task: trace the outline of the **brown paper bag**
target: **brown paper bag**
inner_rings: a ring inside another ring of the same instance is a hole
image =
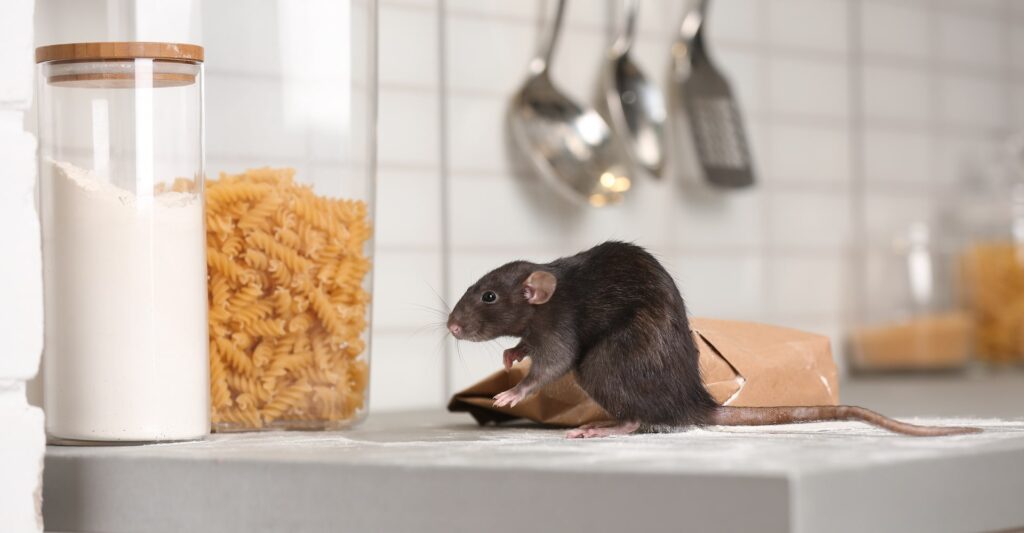
[[[787,328],[746,322],[696,318],[691,320],[691,327],[699,347],[702,376],[708,390],[719,404],[735,406],[775,406],[834,405],[838,403],[837,373],[827,337]],[[514,386],[525,376],[529,368],[529,359],[508,370],[501,370],[453,396],[448,406],[449,411],[470,413],[480,424],[508,421],[523,418],[549,425],[567,427],[607,420],[611,417],[579,387],[571,373],[543,388],[514,407],[493,408],[493,396]]]

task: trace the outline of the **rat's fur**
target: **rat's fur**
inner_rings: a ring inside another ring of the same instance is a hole
[[[575,255],[543,264],[514,261],[489,272],[468,289],[448,318],[449,327],[461,339],[480,341],[505,336],[521,337],[520,345],[506,351],[506,365],[528,354],[532,362],[528,375],[512,389],[496,396],[496,405],[512,405],[571,370],[582,388],[621,424],[612,428],[594,427],[578,430],[571,436],[595,436],[635,431],[638,427],[685,427],[711,424],[750,425],[845,419],[863,420],[895,431],[922,436],[971,432],[975,428],[927,428],[898,422],[861,408],[844,406],[747,408],[720,407],[706,390],[700,375],[698,350],[689,326],[685,304],[671,276],[652,255],[639,246],[621,242],[607,242]],[[533,285],[538,276],[551,280],[550,298],[537,298]],[[485,303],[481,296],[491,290],[499,297],[492,303]]]

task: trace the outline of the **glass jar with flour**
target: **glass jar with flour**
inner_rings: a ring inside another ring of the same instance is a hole
[[[45,304],[44,402],[50,438],[78,441],[162,441],[200,438],[210,430],[209,402],[206,257],[204,219],[203,48],[184,44],[126,42],[65,44],[37,48],[39,129],[40,211],[43,235]]]

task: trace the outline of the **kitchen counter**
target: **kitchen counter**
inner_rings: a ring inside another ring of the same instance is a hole
[[[477,427],[468,416],[433,411],[374,415],[353,431],[334,433],[283,433],[216,435],[200,442],[118,447],[50,447],[46,453],[44,512],[47,529],[103,531],[291,531],[314,530],[377,531],[680,531],[808,531],[936,531],[997,530],[1024,525],[1024,421],[974,420],[987,431],[979,435],[927,439],[897,436],[856,423],[830,423],[754,428],[711,428],[676,434],[657,434],[593,440],[564,440],[561,431],[528,426]]]

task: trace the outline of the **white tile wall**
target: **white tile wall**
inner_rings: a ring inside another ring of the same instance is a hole
[[[874,250],[885,250],[891,248],[897,239],[906,240],[908,232],[913,224],[928,220],[932,204],[931,200],[927,197],[919,195],[896,195],[879,191],[869,188],[866,197],[865,235],[866,243]],[[894,284],[903,280],[892,280]]]
[[[706,249],[726,248],[735,249],[757,248],[766,242],[763,224],[765,220],[765,193],[761,190],[754,189],[697,197],[672,198],[677,202],[673,209],[672,237],[673,243],[683,248]]]
[[[845,56],[839,55],[830,60],[796,58],[780,53],[770,56],[768,67],[768,82],[767,87],[768,105],[772,111],[780,114],[823,119],[846,119],[849,114],[849,67],[844,60]]]
[[[932,166],[933,178],[932,182],[938,186],[944,187],[965,176],[976,177],[983,167],[983,158],[993,147],[998,138],[979,133],[958,131],[948,132],[933,134],[932,147],[934,145]],[[1018,128],[1024,125],[1020,124]]]
[[[769,151],[762,160],[766,179],[774,181],[787,182],[844,185],[849,181],[851,172],[849,131],[845,128],[836,126],[827,127],[780,123],[771,127],[772,142]],[[793,150],[792,146],[801,146],[802,150]]]
[[[768,221],[772,237],[770,244],[778,248],[838,252],[849,243],[850,231],[850,216],[847,194],[832,192],[809,192],[781,191],[772,194],[767,205]]]
[[[0,243],[5,259],[0,265],[0,335],[5,340],[0,352],[0,429],[0,531],[43,531],[40,484],[45,443],[42,410],[27,404],[26,382],[37,375],[43,340],[41,249],[38,220],[33,193],[36,171],[35,152],[36,138],[24,130],[25,115],[32,101],[34,73],[33,52],[33,0],[11,0],[3,4],[0,20],[0,81],[0,163],[3,167],[4,193],[0,195],[0,223],[5,229],[0,236]]]
[[[24,109],[30,102],[33,89],[33,78],[30,74],[34,71],[32,23],[34,0],[9,0],[3,4],[3,17],[7,22],[0,27],[4,30],[0,33],[0,50],[5,51],[0,56],[0,71],[5,73],[0,79],[0,109]]]
[[[767,109],[767,99],[764,93],[762,80],[765,74],[767,58],[752,49],[725,44],[716,52],[715,57],[720,64],[722,70],[729,78],[733,84],[734,92],[743,109],[755,114],[763,114]],[[651,49],[651,54],[662,60],[664,55],[664,41],[646,43]],[[644,65],[648,72],[657,72],[663,69],[660,61],[652,61]]]
[[[708,16],[708,34],[713,36],[717,41],[735,43],[751,43],[763,41],[769,29],[764,23],[764,15],[767,3],[762,0],[730,0],[710,4]],[[651,2],[646,2],[642,12],[647,20],[652,21],[651,25],[645,27],[668,29],[675,30],[679,19],[682,3],[662,0],[659,5]]]
[[[896,130],[868,126],[865,130],[863,153],[864,176],[867,180],[880,183],[903,182],[912,182],[925,185],[932,179],[932,156],[931,138],[928,134],[913,130]]]
[[[382,333],[403,333],[418,332],[423,328],[437,325],[441,320],[446,309],[439,297],[442,287],[440,252],[411,250],[399,251],[383,246],[376,256],[375,285],[375,304],[374,326]]]
[[[499,175],[508,170],[513,163],[506,158],[505,115],[508,99],[498,95],[468,94],[460,97],[458,106],[451,106],[447,109],[446,126],[447,136],[449,140],[447,155],[450,172],[454,175]],[[481,132],[493,132],[495,133],[481,136]]]
[[[1022,74],[1014,74],[1018,77],[1012,85],[1010,95],[1012,111],[1011,119],[1013,128],[1020,128],[1024,123],[1024,78],[1020,77]]]
[[[1005,39],[1009,29],[1003,21],[984,11],[974,12],[957,10],[940,12],[937,17],[936,54],[951,65],[962,66],[973,69],[984,69],[997,71],[1004,66],[1009,55]]]
[[[768,280],[768,315],[770,320],[786,323],[793,319],[816,320],[836,324],[842,317],[842,302],[841,298],[844,278],[844,263],[840,256],[824,254],[788,253],[770,255],[770,276]]]
[[[843,0],[770,0],[768,8],[767,29],[769,43],[780,46],[841,53],[846,51],[848,47],[847,1]]]
[[[516,18],[481,17],[453,10],[446,16],[444,42],[445,41],[447,78],[445,82],[447,89],[453,91],[485,93],[498,96],[507,95],[521,83],[526,72],[528,60],[534,52],[536,31],[529,21]],[[555,66],[564,65],[557,56]],[[560,53],[566,49],[564,41]]]
[[[436,2],[429,3],[423,8],[412,8],[387,4],[382,5],[379,10],[379,26],[387,29],[390,33],[379,41],[379,82],[386,85],[397,84],[405,84],[423,87],[436,87],[438,83],[439,62],[438,27],[435,14],[430,9],[436,9]]]
[[[684,297],[689,304],[689,312],[696,316],[727,316],[738,319],[764,320],[766,308],[765,303],[766,272],[765,258],[756,250],[740,250],[733,252],[720,252],[712,251],[697,253],[681,251],[668,255],[661,254],[660,260],[674,275]]]
[[[945,75],[940,77],[938,87],[939,120],[948,125],[986,130],[992,130],[1005,126],[1007,102],[1003,92],[1003,80],[961,75]]]
[[[1010,60],[1012,68],[1017,71],[1024,70],[1024,27],[1017,25],[1013,25],[1010,30]],[[1024,4],[1016,3],[1015,6],[1024,6]]]
[[[925,2],[901,2],[889,0],[861,0],[861,44],[863,52],[870,57],[893,57],[917,60],[926,60],[930,55],[931,48],[930,21],[931,12]]]
[[[405,89],[382,85],[379,96],[378,135],[379,142],[378,161],[383,168],[394,166],[405,168],[437,168],[440,162],[440,149],[439,136],[440,122],[437,92]]]
[[[376,333],[373,342],[373,356],[370,388],[371,398],[371,407],[374,411],[415,409],[442,405],[447,399],[441,385],[446,378],[445,346],[436,331],[429,330],[398,334]]]
[[[914,121],[919,124],[928,120],[933,106],[929,77],[926,69],[909,67],[905,65],[896,66],[867,64],[862,70],[862,84],[863,112],[867,119],[887,119],[907,121]]]
[[[378,172],[377,195],[383,200],[378,202],[376,234],[376,245],[383,249],[421,249],[439,252],[442,240],[441,189],[437,171],[384,168]]]

